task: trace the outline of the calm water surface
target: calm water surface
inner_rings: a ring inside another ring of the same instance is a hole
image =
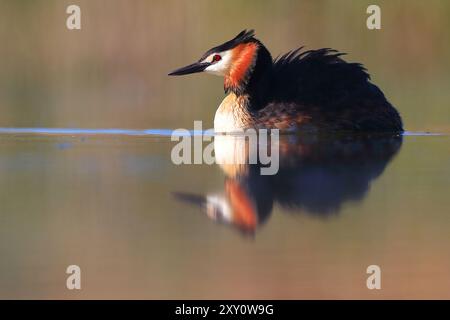
[[[0,298],[422,298],[450,298],[450,211],[450,172],[449,135],[412,135],[368,139],[318,139],[283,137],[280,142],[280,170],[276,176],[260,176],[258,166],[194,165],[174,166],[169,155],[174,144],[167,135],[148,135],[156,132],[106,132],[96,135],[91,132],[8,132],[4,129],[0,136]],[[72,292],[65,288],[65,268],[71,264],[80,265],[82,272],[82,291]],[[368,291],[365,285],[367,265],[378,264],[382,269],[382,291]]]

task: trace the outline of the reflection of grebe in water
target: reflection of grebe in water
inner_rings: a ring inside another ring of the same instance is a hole
[[[403,139],[400,135],[381,136],[377,137],[347,136],[330,138],[313,136],[302,137],[289,135],[281,135],[279,143],[280,156],[279,170],[276,175],[261,175],[260,165],[238,164],[220,165],[226,175],[225,182],[225,192],[221,195],[214,194],[200,195],[176,191],[175,196],[182,201],[201,206],[212,220],[233,226],[247,234],[253,234],[259,225],[267,221],[276,202],[286,209],[318,216],[326,216],[338,212],[344,202],[362,200],[368,191],[372,180],[377,178],[384,170],[388,163],[400,148]],[[250,150],[247,143],[243,143],[238,136],[215,136],[215,152],[218,157],[241,158],[243,154],[248,157]],[[231,151],[230,146],[236,148]]]

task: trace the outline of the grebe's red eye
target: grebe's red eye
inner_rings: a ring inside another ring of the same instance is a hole
[[[217,62],[221,60],[221,56],[217,54],[213,56],[212,62]]]

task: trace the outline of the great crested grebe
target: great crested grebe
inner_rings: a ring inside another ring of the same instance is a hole
[[[215,113],[214,128],[216,132],[227,132],[250,128],[261,128],[287,130],[324,131],[383,132],[403,132],[402,122],[398,112],[387,100],[381,90],[370,82],[370,77],[365,68],[359,63],[348,63],[340,57],[345,54],[329,48],[302,51],[303,47],[292,51],[273,60],[270,53],[262,43],[254,37],[254,30],[244,30],[231,40],[209,50],[195,63],[173,71],[168,75],[182,75],[203,72],[224,76],[224,89],[227,95]]]

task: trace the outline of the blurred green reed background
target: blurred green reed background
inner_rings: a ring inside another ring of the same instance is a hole
[[[331,47],[349,53],[347,60],[365,63],[372,77],[402,114],[406,130],[450,131],[450,33],[450,2],[434,0],[356,1],[220,1],[70,0],[1,0],[0,5],[0,127],[78,127],[167,128],[192,127],[194,120],[204,119],[206,125],[211,127],[215,110],[223,97],[222,80],[214,76],[197,75],[186,78],[170,78],[166,74],[173,69],[196,60],[207,49],[227,40],[244,28],[254,28],[258,36],[275,56],[302,45],[308,48]],[[66,7],[71,4],[80,5],[82,12],[82,31],[70,31],[66,29]],[[382,30],[371,31],[366,28],[366,7],[374,3],[380,5],[382,12]]]

